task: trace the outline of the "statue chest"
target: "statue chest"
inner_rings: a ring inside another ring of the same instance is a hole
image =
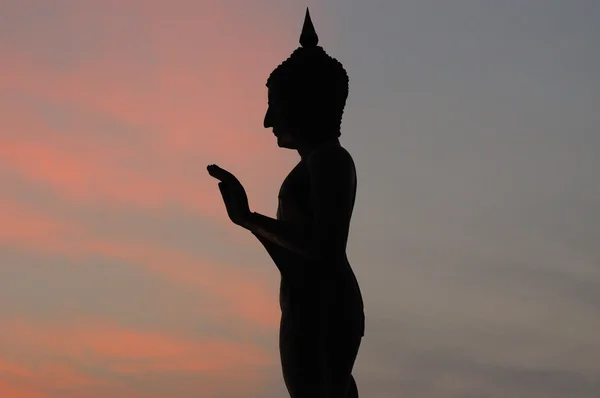
[[[300,162],[287,176],[281,186],[278,197],[278,202],[277,219],[288,221],[308,222],[312,218],[313,214],[310,199],[310,184],[309,175],[304,163]]]

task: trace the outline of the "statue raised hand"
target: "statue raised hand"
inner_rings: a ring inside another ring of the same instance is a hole
[[[229,218],[235,225],[244,226],[247,222],[250,215],[250,210],[247,195],[243,186],[237,178],[230,172],[215,165],[208,165],[207,169],[210,175],[220,181],[218,184]]]

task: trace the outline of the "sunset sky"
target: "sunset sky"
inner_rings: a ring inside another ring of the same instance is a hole
[[[350,76],[350,93],[342,127],[342,143],[354,157],[360,181],[348,252],[364,294],[367,329],[354,371],[362,397],[397,398],[597,398],[600,394],[600,101],[600,2],[593,0],[374,0],[280,1],[271,0],[0,0],[0,398],[285,398],[277,349],[279,273],[253,235],[229,223],[215,181],[206,172],[206,165],[213,162],[235,173],[246,187],[252,210],[274,217],[279,184],[298,160],[297,154],[277,148],[272,132],[262,127],[267,97],[265,82],[270,72],[296,48],[307,5],[324,49],[344,64]]]

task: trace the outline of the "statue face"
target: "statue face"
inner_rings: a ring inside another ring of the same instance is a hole
[[[273,90],[269,88],[268,92],[269,92],[268,108],[265,115],[264,124],[264,128],[272,128],[274,134],[277,138],[278,147],[292,149],[297,149],[297,144],[296,140],[292,134],[293,128],[289,123],[289,119],[286,115],[284,103],[274,95]]]

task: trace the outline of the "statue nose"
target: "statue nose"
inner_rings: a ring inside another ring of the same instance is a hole
[[[265,116],[263,124],[264,124],[264,128],[267,128],[272,127],[271,118],[270,108],[269,108],[266,113]]]

